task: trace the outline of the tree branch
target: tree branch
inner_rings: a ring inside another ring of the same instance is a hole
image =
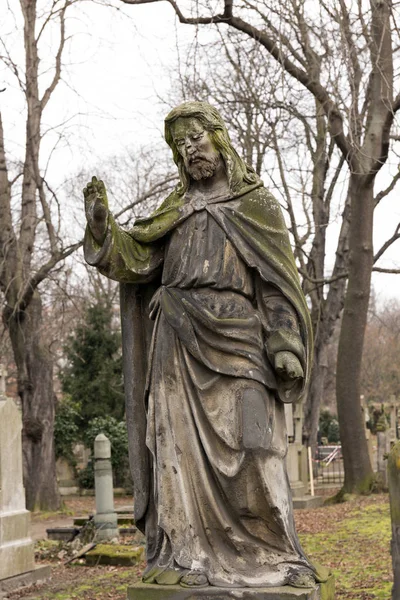
[[[388,269],[376,267],[373,267],[372,271],[375,272],[390,274],[400,274],[400,269]]]
[[[43,111],[48,102],[60,79],[61,75],[61,63],[62,55],[65,44],[65,13],[70,3],[69,0],[66,1],[63,7],[60,11],[60,41],[55,60],[55,73],[52,81],[49,86],[44,93],[40,103],[41,105],[41,110]]]
[[[308,281],[319,286],[321,285],[325,285],[330,284],[339,280],[344,279],[348,277],[348,273],[347,271],[336,275],[331,277],[323,278],[313,278],[309,276],[307,272],[300,269],[299,268],[299,273]]]
[[[375,196],[375,208],[379,203],[379,202],[391,192],[395,187],[400,178],[400,165],[398,171],[396,174],[392,179],[392,180],[388,187],[380,192]]]
[[[28,306],[38,285],[45,279],[46,279],[50,272],[60,261],[64,260],[74,252],[81,246],[83,245],[83,241],[81,241],[59,252],[40,268],[29,280],[26,284],[17,305],[12,309],[16,312],[23,312]]]
[[[11,243],[15,243],[16,239],[12,223],[11,205],[10,186],[8,178],[8,172],[6,160],[4,141],[4,134],[1,113],[0,111],[0,221],[1,225],[0,230],[0,252],[3,261],[5,258],[5,250]]]
[[[122,215],[136,206],[155,196],[163,191],[163,187],[174,181],[178,179],[177,175],[171,175],[162,181],[155,184],[146,192],[140,197],[117,213],[114,216],[115,219],[119,218]]]
[[[177,4],[174,0],[168,0],[181,23],[194,25],[205,24],[226,24],[246,34],[261,44],[278,63],[282,65],[285,70],[307,89],[312,93],[322,106],[328,119],[332,136],[353,170],[356,169],[354,152],[346,137],[343,127],[343,117],[337,105],[331,98],[327,90],[319,81],[314,79],[304,70],[295,65],[283,52],[277,40],[271,38],[266,32],[231,14],[232,6],[231,0],[225,0],[224,13],[208,17],[185,17]],[[120,0],[125,3],[137,5],[161,0]]]
[[[400,239],[400,223],[399,223],[396,228],[393,234],[383,245],[380,249],[375,255],[373,261],[375,263],[380,259],[385,252],[393,243],[399,239]]]

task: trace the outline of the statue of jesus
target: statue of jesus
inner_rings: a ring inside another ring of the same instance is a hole
[[[283,403],[299,401],[307,383],[312,345],[310,320],[280,206],[251,167],[235,152],[221,116],[215,108],[204,102],[186,102],[170,112],[165,121],[165,137],[179,171],[179,184],[154,213],[135,222],[129,232],[121,229],[110,214],[104,184],[94,177],[84,190],[88,224],[84,244],[86,260],[103,274],[122,283],[122,314],[128,427],[132,450],[131,459],[134,480],[136,525],[147,535],[147,565],[142,581],[154,584],[176,584],[193,588],[205,586],[236,587],[300,586],[311,587],[324,578],[304,555],[295,531],[290,489],[284,461],[288,446]]]

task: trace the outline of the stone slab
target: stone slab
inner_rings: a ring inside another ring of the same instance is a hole
[[[43,566],[38,566],[26,573],[20,574],[16,576],[1,580],[0,581],[0,598],[2,598],[3,594],[7,594],[21,588],[44,582],[51,577],[51,567],[47,565]]]
[[[0,548],[5,544],[30,537],[30,515],[29,511],[23,510],[16,512],[12,512],[5,514],[0,513]]]
[[[50,528],[46,529],[47,537],[49,540],[69,542],[73,541],[75,537],[80,533],[80,529],[75,527],[70,527],[66,528],[60,527],[58,528]]]
[[[2,398],[0,401],[0,488],[1,492],[0,499],[0,513],[5,513],[22,510],[25,510],[25,493],[22,480],[22,457],[21,434],[22,426],[21,415],[17,407],[12,399],[6,399]]]
[[[323,505],[324,499],[322,496],[305,496],[293,498],[293,507],[296,509],[305,509],[318,508]]]
[[[299,481],[294,481],[290,480],[290,487],[293,500],[296,498],[300,497],[304,497],[307,493],[307,488],[302,481],[298,480]]]
[[[34,547],[32,539],[28,538],[25,540],[20,540],[15,543],[11,543],[0,547],[0,580],[6,579],[22,573],[28,572],[34,569]]]
[[[140,582],[128,588],[128,592],[127,596],[128,600],[239,600],[335,600],[334,579],[332,575],[327,582],[323,584],[319,584],[315,589],[303,589],[286,586],[271,588],[220,588],[211,586],[196,590],[183,588],[179,586],[169,586],[145,584]]]
[[[118,525],[133,525],[135,524],[133,516],[123,515],[119,516],[117,516],[117,521]],[[91,517],[77,517],[73,519],[73,522],[74,526],[83,526],[87,524],[91,519]],[[99,517],[98,521],[100,522],[101,520]],[[107,517],[106,522],[109,520]]]
[[[66,487],[60,487],[59,485],[59,492],[61,496],[75,496],[79,495],[79,488],[78,486]]]

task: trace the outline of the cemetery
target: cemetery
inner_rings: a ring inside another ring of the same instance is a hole
[[[5,448],[13,450],[13,476],[10,480],[9,461],[2,461],[1,465],[2,497],[1,529],[2,533],[0,549],[3,553],[0,593],[3,599],[75,599],[84,597],[90,600],[112,598],[120,600],[127,598],[127,591],[139,581],[145,560],[145,537],[134,525],[132,495],[114,495],[109,440],[102,434],[97,436],[93,451],[95,462],[95,495],[64,495],[64,509],[57,513],[29,513],[24,507],[21,466],[21,417],[15,403],[5,395],[6,372],[2,366],[0,410],[5,417],[1,423],[7,423],[7,437],[3,431],[0,457],[9,455]],[[300,439],[295,454],[297,463],[288,468],[295,508],[296,526],[303,546],[311,558],[328,566],[335,575],[336,590],[335,598],[342,599],[390,598],[393,582],[393,573],[391,565],[391,550],[396,542],[392,535],[389,497],[387,493],[347,498],[345,503],[333,504],[329,501],[340,487],[340,480],[335,484],[316,479],[312,497],[309,473],[305,465]],[[389,467],[389,477],[394,477],[393,501],[398,504],[399,492],[399,460],[397,451]],[[292,445],[296,444],[295,430],[302,418],[298,408],[295,413],[287,410],[288,430]],[[393,407],[398,407],[395,399],[391,398],[389,406],[392,426],[398,421]],[[387,437],[395,448],[389,427]],[[306,475],[300,478],[301,468],[306,469]],[[376,470],[380,466],[376,455]],[[296,597],[303,598],[300,592]]]
[[[0,600],[400,600],[400,287],[398,190],[400,183],[400,3],[383,0],[60,0],[6,0],[0,10]]]

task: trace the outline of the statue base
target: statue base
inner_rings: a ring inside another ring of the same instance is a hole
[[[318,584],[315,589],[305,588],[295,588],[290,586],[286,586],[270,588],[223,588],[210,586],[205,588],[195,589],[191,589],[183,588],[179,585],[169,586],[146,584],[140,582],[128,588],[127,600],[236,600],[335,600],[334,577],[331,575],[326,583]]]

